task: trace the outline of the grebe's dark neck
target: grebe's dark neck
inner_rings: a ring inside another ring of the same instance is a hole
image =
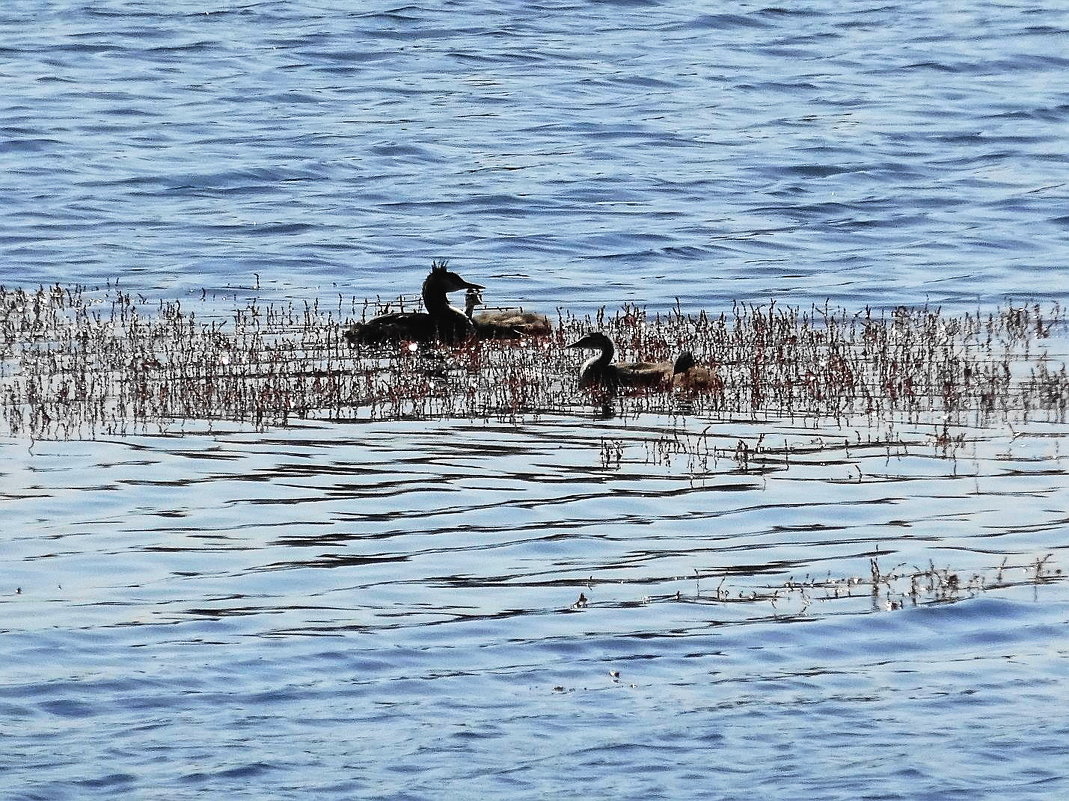
[[[591,366],[596,365],[600,367],[604,367],[610,364],[615,354],[615,349],[611,340],[607,337],[599,337],[599,345],[601,349],[599,355],[589,360]]]

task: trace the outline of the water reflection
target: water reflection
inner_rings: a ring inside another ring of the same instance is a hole
[[[38,443],[33,453],[13,443],[6,444],[5,495],[13,532],[10,582],[22,592],[5,600],[14,628],[65,624],[71,604],[100,625],[240,615],[246,634],[281,632],[276,618],[295,619],[290,633],[388,629],[501,616],[542,616],[570,608],[581,591],[590,599],[585,612],[627,607],[680,624],[677,611],[652,611],[684,604],[738,620],[848,613],[965,598],[1060,582],[1065,546],[1059,535],[1064,522],[1065,468],[1052,431],[1043,426],[1011,435],[978,435],[950,449],[929,430],[900,431],[895,442],[857,443],[853,430],[840,431],[648,418],[580,425],[563,419],[527,427],[447,423],[305,426],[264,436],[239,432],[191,440],[162,437],[106,443]],[[1006,504],[1006,497],[1035,499],[1040,503]]]

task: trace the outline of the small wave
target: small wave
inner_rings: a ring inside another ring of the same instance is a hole
[[[770,27],[771,23],[756,14],[703,14],[678,26],[678,29],[703,30],[726,30],[742,28],[759,29]]]

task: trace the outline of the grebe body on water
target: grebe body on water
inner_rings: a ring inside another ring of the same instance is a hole
[[[475,336],[474,324],[463,311],[450,305],[447,294],[462,290],[480,290],[483,286],[466,281],[456,273],[447,269],[446,261],[435,261],[422,287],[422,296],[425,312],[398,312],[381,315],[361,323],[354,323],[342,334],[351,346],[361,344],[370,345],[408,341],[424,343],[439,342],[446,344],[457,344]]]
[[[599,350],[598,354],[586,361],[579,370],[579,388],[600,387],[611,391],[622,387],[667,387],[671,385],[675,365],[671,363],[637,362],[613,364],[615,348],[609,337],[600,332],[593,332],[567,346],[570,348]]]

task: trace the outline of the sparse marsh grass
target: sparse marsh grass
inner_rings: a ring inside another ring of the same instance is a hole
[[[884,311],[740,304],[720,314],[651,313],[633,306],[582,318],[559,310],[551,335],[512,341],[473,341],[454,349],[401,346],[350,348],[341,335],[350,320],[399,305],[338,300],[337,305],[239,303],[224,317],[208,301],[153,301],[119,291],[53,286],[32,290],[0,288],[0,429],[5,435],[38,439],[88,438],[165,430],[189,421],[228,421],[263,429],[301,419],[512,418],[562,412],[627,416],[653,412],[714,418],[794,420],[812,424],[850,421],[881,431],[897,423],[938,425],[948,446],[963,428],[1026,423],[1038,419],[1064,423],[1069,413],[1069,383],[1063,351],[1066,317],[1061,306],[1013,305],[991,311],[951,315],[926,307]],[[575,386],[579,357],[564,346],[589,330],[603,330],[617,343],[620,359],[668,360],[687,349],[715,379],[701,389],[641,390],[620,396],[582,392]]]
[[[1029,559],[1004,559],[998,564],[983,569],[963,572],[937,566],[931,561],[927,566],[899,563],[889,570],[881,567],[881,557],[870,558],[870,575],[792,576],[780,583],[745,581],[750,576],[730,570],[695,572],[694,576],[677,579],[687,588],[668,594],[646,596],[638,601],[624,601],[624,605],[667,603],[738,605],[749,608],[766,605],[768,618],[794,618],[820,614],[857,612],[859,608],[886,612],[936,604],[947,604],[977,597],[988,592],[1004,591],[1065,581],[1065,574],[1055,563],[1051,553]],[[582,583],[582,598],[573,608],[597,607],[599,582]]]

